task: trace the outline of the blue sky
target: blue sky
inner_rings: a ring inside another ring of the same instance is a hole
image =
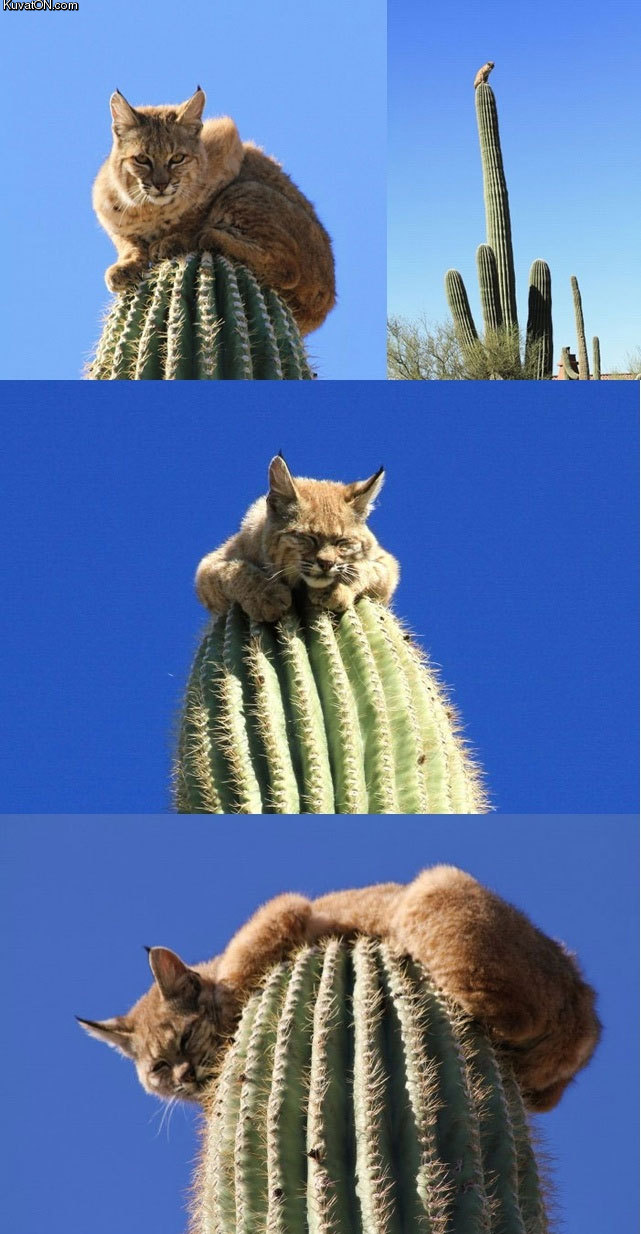
[[[192,963],[218,952],[258,903],[287,888],[314,895],[333,888],[394,879],[408,882],[422,867],[442,860],[460,865],[530,914],[536,924],[577,951],[586,976],[597,988],[605,1036],[593,1061],[552,1112],[536,1120],[553,1161],[556,1194],[565,1234],[603,1234],[604,1230],[633,1230],[638,1215],[637,1048],[637,820],[604,815],[597,817],[491,817],[487,819],[404,819],[401,828],[390,818],[326,819],[301,843],[301,821],[236,819],[232,828],[195,818],[180,826],[164,817],[4,818],[0,838],[0,932],[4,980],[15,1012],[3,1018],[3,1219],[12,1234],[111,1234],[182,1234],[185,1228],[185,1199],[197,1150],[194,1113],[177,1109],[168,1128],[159,1129],[161,1107],[139,1087],[131,1064],[82,1034],[72,1016],[100,1018],[125,1010],[150,983],[143,945],[170,945]]]
[[[189,97],[199,82],[207,90],[209,114],[232,113],[244,138],[252,138],[278,158],[316,207],[335,244],[339,305],[310,341],[311,356],[323,378],[385,377],[386,80],[384,0],[327,0],[316,7],[283,0],[268,5],[259,0],[193,0],[181,7],[167,0],[135,5],[119,0],[81,0],[78,12],[2,12],[1,17],[5,58],[0,90],[4,117],[0,154],[11,185],[3,203],[5,301],[11,310],[0,340],[0,378],[75,379],[98,336],[102,312],[109,299],[102,276],[113,259],[113,246],[93,215],[90,199],[92,181],[111,144],[108,99],[117,87],[134,103],[177,102]]]
[[[402,579],[394,604],[440,669],[464,718],[466,733],[485,769],[495,808],[504,812],[623,812],[637,809],[637,389],[627,382],[587,386],[526,383],[272,383],[210,386],[185,382],[179,408],[167,383],[19,383],[5,385],[0,484],[3,500],[2,574],[6,584],[0,636],[3,687],[0,810],[7,812],[165,813],[175,724],[189,665],[206,618],[192,591],[198,560],[236,530],[248,504],[265,489],[268,459],[282,448],[294,473],[348,480],[366,477],[384,461],[388,479],[371,524],[382,543],[402,560]]]
[[[480,318],[475,252],[485,235],[482,181],[472,83],[477,69],[489,59],[496,63],[490,82],[497,98],[503,154],[510,200],[520,322],[526,326],[528,272],[534,258],[544,258],[551,267],[556,359],[563,344],[577,350],[569,276],[576,274],[581,288],[587,336],[600,335],[603,369],[624,367],[627,353],[641,345],[638,275],[641,252],[638,218],[641,177],[638,155],[638,48],[641,35],[641,10],[631,3],[610,5],[606,25],[597,0],[541,1],[535,6],[509,4],[504,0],[481,6],[468,0],[447,6],[427,5],[421,0],[397,0],[389,7],[389,306],[391,313],[442,322],[448,315],[443,285],[445,270],[454,266],[462,273],[478,325]]]

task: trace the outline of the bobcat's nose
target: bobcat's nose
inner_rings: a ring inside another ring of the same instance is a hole
[[[174,1078],[176,1083],[189,1083],[195,1081],[195,1072],[191,1063],[186,1062],[174,1068]]]
[[[335,564],[333,558],[317,556],[316,561],[317,565],[323,573],[328,573]]]
[[[158,192],[162,194],[168,186],[169,182],[169,177],[162,178],[157,176],[153,178],[153,183]]]

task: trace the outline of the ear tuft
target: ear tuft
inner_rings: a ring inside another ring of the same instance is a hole
[[[89,1020],[76,1016],[76,1020],[88,1034],[114,1048],[127,1057],[134,1057],[133,1041],[134,1037],[134,1029],[125,1017],[115,1017],[101,1022]]]
[[[368,516],[383,485],[385,477],[385,468],[381,466],[374,474],[364,481],[346,485],[345,500],[350,504],[357,515],[364,519]]]

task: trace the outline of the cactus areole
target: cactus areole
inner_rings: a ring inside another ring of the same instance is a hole
[[[195,659],[185,697],[175,775],[175,805],[180,813],[483,813],[489,807],[477,771],[457,733],[456,718],[435,675],[397,619],[383,606],[365,598],[340,616],[318,609],[290,612],[276,624],[252,623],[237,605],[208,628]]]
[[[336,940],[303,949],[292,962],[273,970],[246,1005],[239,1026],[208,1096],[202,1154],[194,1191],[192,1234],[544,1234],[548,1229],[537,1168],[520,1094],[508,1062],[497,1054],[484,1031],[439,993],[417,966],[371,939],[361,938],[352,943]]]
[[[307,361],[302,338],[287,304],[272,290],[260,284],[247,268],[222,256],[203,253],[158,263],[136,287],[117,296],[104,324],[103,333],[86,375],[92,380],[126,379],[246,379],[310,379],[314,376]]]

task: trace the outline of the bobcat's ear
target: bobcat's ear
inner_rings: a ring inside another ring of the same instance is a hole
[[[193,1005],[196,1001],[201,988],[201,982],[198,974],[184,964],[178,955],[169,949],[161,947],[152,947],[148,951],[150,967],[164,1000],[188,1006]]]
[[[77,1021],[88,1034],[104,1042],[130,1058],[134,1057],[133,1041],[134,1035],[134,1029],[125,1017],[116,1017],[100,1022],[91,1021],[79,1017],[75,1017]]]
[[[136,127],[141,123],[141,117],[130,105],[120,91],[116,90],[111,96],[110,101],[110,107],[113,124],[112,125],[114,133],[118,136],[123,135],[126,131]]]
[[[379,470],[366,480],[346,485],[345,499],[359,517],[366,518],[370,512],[384,482],[385,476],[384,468],[382,466]]]
[[[285,513],[298,502],[298,493],[293,479],[283,456],[279,454],[272,459],[269,466],[269,492],[267,498],[268,507],[276,513]]]
[[[202,126],[202,116],[206,100],[206,95],[199,85],[192,97],[178,108],[177,119],[178,123],[188,126],[192,126],[198,129]]]

